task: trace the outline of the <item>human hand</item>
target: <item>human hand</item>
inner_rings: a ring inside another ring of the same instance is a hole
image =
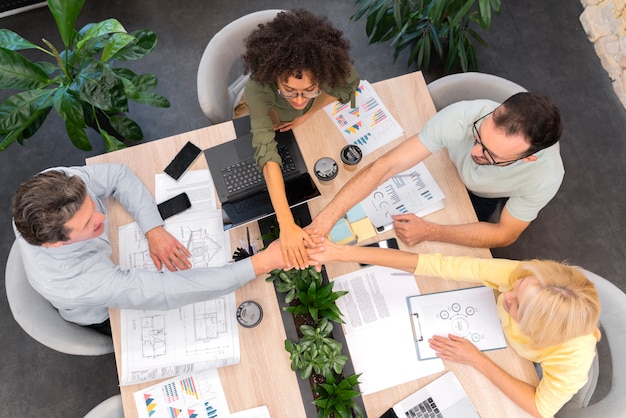
[[[305,247],[313,248],[317,246],[311,237],[302,229],[294,223],[291,223],[286,225],[280,225],[280,236],[283,258],[287,262],[288,266],[292,266],[299,269],[303,269],[307,267],[308,254]]]
[[[404,243],[409,246],[415,245],[427,239],[428,226],[429,224],[413,214],[407,214],[403,215],[391,215],[394,221],[393,224],[397,237]]]
[[[323,264],[342,260],[342,253],[346,250],[346,246],[342,245],[338,245],[328,239],[319,247],[319,251],[313,254],[310,254],[310,258]]]
[[[475,366],[483,357],[484,355],[477,347],[468,340],[449,333],[448,338],[440,336],[433,336],[433,338],[429,339],[429,345],[436,353],[438,357],[445,360],[449,360],[464,364]]]
[[[308,229],[306,230],[311,229],[315,230],[317,234],[324,237],[328,236],[333,225],[327,225],[325,221],[319,216],[318,216],[305,228]]]
[[[163,263],[170,271],[185,270],[191,268],[191,262],[188,260],[191,255],[188,249],[184,246],[173,236],[162,227],[164,226],[159,226],[147,232],[146,237],[148,241],[150,256],[157,268],[157,270],[161,270]]]
[[[265,249],[252,256],[252,262],[257,275],[270,272],[276,269],[290,270],[293,267],[284,261],[281,239],[277,239],[269,244]],[[321,270],[321,264],[307,256],[306,261],[308,266],[314,266],[318,272]],[[306,249],[308,255],[315,254],[323,249],[318,246]]]
[[[292,129],[298,126],[299,126],[307,120],[310,115],[309,113],[305,113],[304,115],[300,116],[289,122],[283,122],[276,124],[272,125],[274,130],[279,130],[280,132],[284,132]]]

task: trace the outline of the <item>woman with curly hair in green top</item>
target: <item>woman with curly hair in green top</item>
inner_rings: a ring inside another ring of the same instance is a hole
[[[283,252],[286,261],[298,268],[306,267],[305,243],[314,245],[309,235],[295,223],[287,201],[281,167],[282,161],[278,153],[274,130],[286,131],[302,124],[311,114],[336,100],[354,105],[355,91],[361,78],[353,67],[348,53],[350,44],[341,31],[334,28],[325,17],[318,17],[305,10],[300,9],[279,13],[275,19],[268,23],[259,25],[246,40],[246,52],[243,56],[246,73],[251,73],[251,78],[245,88],[245,95],[249,108],[256,162],[264,176],[279,225]]]

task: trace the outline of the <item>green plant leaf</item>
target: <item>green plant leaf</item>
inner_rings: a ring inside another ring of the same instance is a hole
[[[0,47],[3,48],[14,51],[20,50],[31,49],[39,49],[39,47],[23,38],[16,33],[7,29],[0,29]]]
[[[66,131],[71,141],[75,147],[84,151],[92,151],[92,146],[86,132],[86,125],[82,124],[75,123],[70,120],[66,120],[65,123],[66,127]]]
[[[161,108],[169,108],[171,104],[168,99],[163,96],[156,93],[150,93],[140,92],[137,96],[129,97],[132,100],[139,103],[146,104]]]
[[[109,37],[105,43],[102,51],[101,62],[105,62],[111,59],[121,50],[136,41],[135,37],[126,33],[114,33]]]
[[[0,88],[25,89],[38,89],[47,86],[51,81],[46,72],[36,64],[33,63],[18,53],[4,48],[0,48]]]
[[[66,50],[71,43],[74,33],[74,29],[77,18],[84,4],[84,0],[47,0],[48,6],[54,17]]]
[[[120,22],[116,19],[111,18],[100,22],[98,22],[90,26],[83,36],[81,40],[77,42],[76,49],[78,51],[82,48],[85,43],[93,39],[99,38],[108,35],[116,33],[126,33],[126,31]]]
[[[109,66],[96,61],[86,61],[86,65],[81,68],[74,81],[71,86],[71,89],[79,94],[80,99],[106,112],[113,113],[128,112],[128,104],[122,81],[117,78]]]
[[[118,61],[126,61],[139,59],[153,51],[157,43],[157,35],[152,31],[144,29],[129,33],[137,39],[137,43],[130,44],[117,52],[112,58]]]
[[[479,21],[480,25],[483,30],[487,30],[490,26],[491,20],[491,0],[478,0],[478,11]]]
[[[24,139],[32,137],[39,129],[43,124],[48,115],[52,108],[53,107],[47,107],[49,108],[44,108],[39,111],[37,116],[32,123],[28,124],[24,129],[22,135]]]
[[[106,152],[111,152],[126,148],[126,145],[102,129],[99,130],[99,131],[104,140]]]
[[[138,124],[129,118],[123,115],[118,115],[110,116],[109,120],[113,129],[126,139],[136,141],[143,139],[143,134],[142,130]]]
[[[34,121],[41,111],[51,107],[55,90],[49,89],[37,89],[24,91],[11,96],[4,100],[0,105],[0,132],[5,133],[16,130],[20,130]]]

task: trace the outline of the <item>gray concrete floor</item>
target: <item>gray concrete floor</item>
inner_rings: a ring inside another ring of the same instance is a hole
[[[490,46],[479,50],[480,71],[508,78],[527,88],[550,96],[560,106],[565,126],[561,147],[567,173],[561,190],[517,242],[508,248],[493,250],[494,256],[517,259],[548,258],[583,266],[605,277],[624,290],[626,285],[622,272],[626,270],[626,260],[623,240],[626,230],[626,197],[624,193],[626,139],[623,130],[626,125],[626,112],[612,91],[611,84],[578,20],[582,7],[578,1],[545,1],[519,0],[503,3],[502,15],[494,17],[491,30],[483,36]],[[403,55],[394,65],[388,45],[368,45],[363,21],[351,22],[348,18],[357,10],[352,2],[290,0],[216,1],[187,0],[183,2],[136,0],[132,2],[102,0],[88,1],[79,18],[79,25],[112,17],[117,17],[128,30],[147,28],[157,31],[159,43],[153,55],[131,65],[136,72],[153,72],[159,77],[158,91],[172,101],[171,109],[157,109],[141,105],[132,105],[130,115],[143,127],[146,142],[209,125],[197,104],[196,91],[196,70],[207,41],[225,24],[245,14],[261,9],[305,7],[318,14],[326,14],[337,27],[343,30],[353,44],[352,55],[363,78],[374,82],[416,70],[406,67]],[[80,417],[101,401],[118,392],[114,356],[78,357],[57,353],[32,340],[14,321],[8,307],[3,280],[0,284],[0,333],[3,343],[2,349],[0,403],[4,406],[0,416],[39,417]],[[5,261],[14,239],[10,223],[10,200],[18,184],[44,168],[60,165],[83,165],[86,157],[104,152],[103,147],[95,135],[93,152],[83,152],[74,148],[66,137],[62,123],[56,115],[51,115],[37,134],[22,146],[15,144],[0,154],[0,171],[3,183],[0,193],[0,260]],[[59,45],[59,40],[52,16],[43,8],[0,20],[0,27],[10,29],[35,42],[43,37]],[[426,73],[427,82],[438,74]],[[0,99],[7,97],[9,92],[0,91]]]

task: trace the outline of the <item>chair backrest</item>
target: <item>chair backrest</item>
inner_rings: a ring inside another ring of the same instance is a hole
[[[230,23],[218,32],[209,42],[204,52],[199,65],[197,79],[198,100],[203,112],[213,124],[231,120],[233,116],[233,109],[240,99],[249,76],[240,75],[233,83],[229,83],[229,77],[234,64],[240,60],[242,55],[245,51],[245,38],[262,23],[266,23],[274,19],[281,10],[277,9],[272,9],[252,13],[244,16]]]
[[[121,395],[118,394],[111,397],[102,402],[86,414],[83,418],[124,418],[123,406],[122,401]]]
[[[113,344],[111,338],[96,331],[64,320],[59,313],[48,301],[32,288],[27,278],[18,244],[14,242],[7,260],[5,275],[6,292],[11,311],[16,321],[24,330],[28,334],[40,343],[60,352],[76,355],[101,355],[113,352]]]
[[[597,402],[585,408],[580,408],[574,403],[568,403],[555,417],[562,418],[614,417],[624,416],[624,395],[626,391],[626,360],[621,351],[626,345],[626,294],[607,280],[589,271],[581,269],[587,278],[593,282],[598,292],[602,307],[601,317],[600,321],[603,329],[603,337],[607,341],[611,352],[612,368],[612,377],[611,386],[606,396]]]
[[[461,73],[448,75],[433,81],[427,85],[437,111],[453,103],[464,100],[486,99],[490,99],[500,103],[516,93],[527,91],[525,88],[513,82],[497,76],[489,74],[474,72]]]

